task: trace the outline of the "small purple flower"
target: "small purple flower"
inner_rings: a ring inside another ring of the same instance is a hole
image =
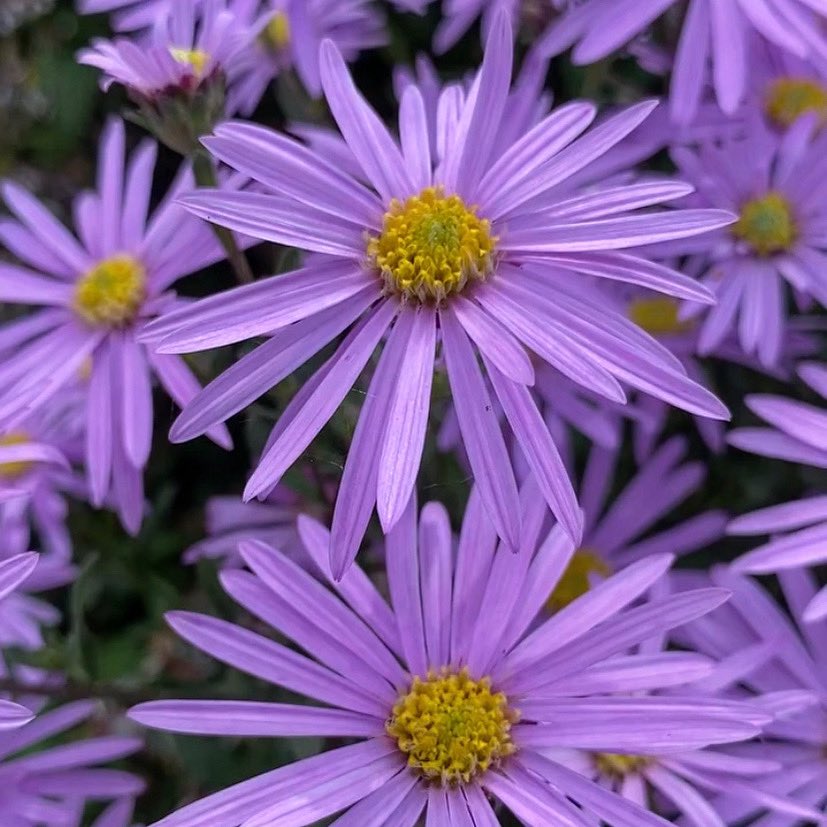
[[[783,768],[756,785],[774,797],[783,796],[798,805],[823,813],[827,802],[825,783],[827,776],[827,667],[824,618],[814,623],[804,620],[805,609],[812,601],[818,588],[815,578],[805,570],[782,571],[778,576],[789,614],[779,605],[777,600],[755,581],[719,567],[712,570],[712,582],[732,591],[732,600],[720,609],[678,630],[674,635],[678,643],[705,653],[730,665],[739,685],[757,693],[770,692],[780,696],[804,692],[813,695],[818,704],[799,712],[792,708],[767,727],[762,742],[734,747],[742,757],[781,763]],[[727,824],[745,824],[762,810],[761,804],[723,793],[714,803],[717,811],[725,817]],[[790,811],[786,817],[780,814],[767,823],[779,827],[791,827],[819,819]],[[687,574],[686,583],[707,585],[710,581],[708,575]]]
[[[32,722],[10,732],[0,732],[0,821],[5,825],[80,825],[87,803],[125,799],[130,800],[142,792],[144,785],[140,779],[130,773],[101,766],[131,755],[141,747],[141,740],[132,737],[108,736],[80,739],[61,745],[38,748],[40,742],[66,732],[91,718],[97,709],[95,702],[83,701],[66,705],[40,715]]]
[[[700,329],[698,347],[701,355],[709,355],[736,329],[742,349],[770,369],[779,363],[788,327],[785,282],[801,294],[827,304],[827,241],[822,230],[827,213],[827,200],[819,184],[822,169],[826,168],[827,133],[818,132],[813,117],[799,119],[781,138],[759,129],[747,139],[705,146],[697,150],[675,149],[672,154],[681,175],[696,186],[696,192],[688,201],[694,205],[730,209],[740,217],[736,224],[705,237],[703,245],[683,245],[683,252],[695,253],[701,258],[691,267],[701,266],[705,268],[704,283],[717,294],[718,303],[707,312]],[[681,245],[665,245],[666,249],[676,253]]]
[[[0,445],[27,447],[34,446],[45,456],[54,457],[52,462],[35,462],[25,459],[0,463],[0,491],[17,491],[19,495],[8,502],[0,505],[0,527],[5,553],[23,552],[30,547],[32,529],[36,530],[42,549],[46,552],[68,560],[71,556],[72,544],[66,525],[68,507],[65,498],[67,494],[80,499],[88,500],[88,489],[84,477],[66,464],[83,464],[85,438],[85,393],[76,387],[60,392],[50,403],[47,409],[41,409],[28,416],[16,429],[0,437]],[[0,446],[0,458],[6,448]],[[13,350],[7,355],[14,356]]]
[[[496,412],[477,358],[479,352],[498,399],[551,508],[573,538],[581,533],[581,517],[566,470],[530,394],[534,371],[526,346],[577,382],[619,402],[626,399],[618,379],[699,414],[726,419],[727,411],[716,398],[689,379],[672,355],[627,320],[584,293],[582,273],[641,283],[686,299],[709,301],[709,293],[692,279],[624,251],[649,242],[693,236],[732,222],[731,214],[717,210],[636,212],[686,194],[688,187],[676,181],[597,187],[584,194],[560,190],[564,183],[625,138],[653,109],[651,101],[626,109],[587,131],[597,112],[590,103],[576,102],[557,109],[505,149],[499,149],[500,121],[509,101],[513,38],[505,15],[492,30],[482,68],[467,97],[459,86],[448,86],[440,95],[445,131],[433,158],[425,106],[416,86],[407,87],[400,106],[401,145],[396,142],[356,89],[335,46],[328,40],[321,50],[322,81],[335,118],[370,188],[291,138],[242,121],[223,125],[204,144],[221,160],[259,181],[268,193],[196,192],[181,201],[197,215],[251,235],[314,252],[305,268],[201,301],[154,323],[145,333],[162,354],[198,351],[262,335],[272,337],[213,382],[176,421],[170,435],[175,442],[192,439],[241,410],[342,333],[350,330],[335,354],[300,391],[283,416],[245,490],[245,500],[268,493],[303,452],[346,396],[383,340],[387,340],[365,400],[345,467],[333,522],[333,568],[340,576],[355,556],[375,505],[385,531],[397,522],[414,487],[427,430],[435,356],[440,344],[465,445],[476,480],[501,538],[519,548],[520,522],[516,484]]]
[[[827,561],[827,496],[816,496],[763,509],[737,518],[728,527],[729,533],[736,535],[773,535],[768,542],[743,556],[734,564],[734,571],[763,574],[813,566]],[[733,446],[763,456],[827,469],[827,411],[806,403],[774,396],[753,394],[746,397],[748,407],[769,424],[772,428],[740,428],[731,433],[728,439]],[[827,366],[810,363],[800,367],[800,376],[815,390],[827,399]],[[822,621],[827,615],[827,587],[815,596],[802,615],[806,622]]]
[[[629,697],[622,682],[629,668],[642,667],[640,689],[675,683],[670,665],[684,662],[685,653],[663,653],[654,664],[649,656],[627,655],[640,642],[707,613],[727,598],[724,590],[702,588],[630,607],[669,569],[670,555],[650,556],[604,582],[552,618],[535,621],[575,549],[557,525],[548,534],[541,529],[549,512],[534,484],[524,487],[521,505],[528,529],[520,555],[499,545],[479,495],[472,493],[455,556],[448,514],[439,503],[426,505],[418,522],[412,501],[386,540],[391,609],[357,564],[337,581],[328,565],[329,532],[313,520],[300,519],[301,539],[324,581],[320,582],[282,554],[261,543],[244,543],[240,551],[252,571],[224,571],[221,581],[229,594],[250,612],[291,639],[308,654],[300,654],[256,633],[211,617],[183,612],[169,614],[169,623],[186,640],[227,664],[326,704],[318,706],[232,701],[159,701],[133,707],[129,716],[145,725],[184,733],[257,737],[346,737],[359,742],[282,767],[214,794],[161,820],[155,827],[309,825],[346,809],[338,825],[414,824],[426,809],[428,825],[497,824],[489,796],[502,802],[527,825],[586,825],[594,819],[638,827],[664,827],[665,822],[542,755],[546,749],[575,748],[622,753],[650,750],[686,750],[751,738],[769,718],[762,710],[736,700]]]
[[[217,77],[224,81],[234,76],[234,61],[249,44],[253,33],[227,7],[228,0],[176,0],[164,6],[154,18],[151,34],[142,40],[119,38],[111,41],[100,39],[78,54],[78,62],[99,68],[104,74],[102,84],[105,89],[114,83],[123,84],[134,96],[151,100],[175,92],[193,94]]]
[[[38,555],[30,552],[11,557],[0,563],[0,605],[33,573],[38,561]],[[34,713],[24,706],[6,699],[0,699],[0,731],[16,728],[25,724],[32,720]]]
[[[633,321],[663,344],[681,361],[690,377],[701,384],[711,384],[704,361],[698,359],[699,321],[695,316],[687,318],[679,302],[669,297],[655,295],[647,291],[622,286],[617,292],[621,308]],[[743,353],[735,331],[721,342],[708,357],[760,372],[788,382],[793,374],[793,366],[801,359],[818,352],[820,345],[818,337],[808,328],[810,320],[801,318],[789,321],[779,362],[771,367],[764,366],[755,356]],[[615,433],[619,430],[624,414],[632,421],[634,454],[638,463],[642,463],[654,450],[667,425],[670,406],[651,396],[638,393],[626,407],[603,402],[600,412],[602,418],[613,417]],[[726,445],[726,431],[723,423],[694,415],[692,420],[700,436],[709,450],[716,454],[722,454]],[[694,265],[704,264],[698,258]],[[605,441],[595,440],[605,445]]]
[[[690,123],[697,111],[710,78],[719,104],[727,114],[733,114],[744,99],[749,80],[751,47],[758,36],[801,58],[827,57],[827,37],[823,25],[823,17],[827,12],[827,2],[823,0],[776,0],[771,4],[749,0],[691,0],[678,44],[671,84],[671,112],[676,121]],[[568,12],[551,25],[538,47],[548,54],[557,54],[573,46],[572,59],[579,64],[590,64],[605,57],[645,30],[661,15],[676,4],[676,0],[583,0],[572,4]]]
[[[319,49],[323,40],[328,38],[336,44],[347,61],[355,60],[360,51],[384,45],[387,35],[383,19],[369,0],[350,0],[344,3],[339,0],[230,0],[230,7],[240,21],[254,32],[253,40],[236,61],[228,111],[248,115],[255,109],[271,80],[286,69],[294,68],[307,91],[314,97],[321,97],[322,91],[319,62]]]
[[[17,220],[0,221],[0,242],[24,264],[0,263],[0,297],[3,301],[43,307],[33,314],[5,324],[0,331],[0,343],[6,354],[1,369],[0,419],[13,431],[36,411],[54,405],[61,390],[72,386],[92,361],[86,401],[85,461],[91,500],[97,507],[112,499],[127,530],[136,534],[143,518],[142,470],[150,453],[153,421],[152,374],[178,404],[183,405],[194,397],[199,384],[182,359],[148,352],[135,338],[148,321],[177,301],[168,288],[176,280],[224,257],[208,226],[189,218],[174,201],[183,189],[192,188],[192,177],[185,168],[154,214],[147,217],[156,146],[151,140],[140,145],[125,168],[125,134],[121,121],[108,124],[101,142],[97,191],[80,195],[74,203],[77,239],[44,207],[17,185],[6,181],[1,192]],[[231,443],[225,428],[211,431],[215,441],[226,447]]]
[[[672,750],[660,754],[650,750],[634,755],[578,750],[547,750],[545,755],[579,772],[607,789],[613,790],[639,806],[646,807],[655,800],[658,812],[671,816],[678,815],[689,824],[721,827],[741,822],[722,818],[731,805],[743,807],[748,811],[772,810],[777,818],[791,815],[808,820],[819,820],[818,813],[779,794],[773,795],[766,788],[783,768],[782,761],[760,756],[764,743],[757,741],[728,747],[715,746],[685,751]],[[772,656],[763,647],[747,646],[715,661],[692,652],[678,653],[667,649],[668,637],[647,640],[637,653],[650,657],[653,669],[662,660],[673,684],[669,686],[664,672],[664,685],[653,696],[667,698],[675,691],[684,697],[696,694],[701,704],[742,697],[780,723],[800,712],[810,710],[819,703],[813,692],[794,690],[747,692],[739,688],[744,679],[748,680],[757,663],[766,664]],[[640,672],[630,668],[627,677],[626,691],[640,693]],[[664,597],[668,592],[668,581],[660,581],[651,590],[650,597]],[[725,608],[712,613],[714,617]]]

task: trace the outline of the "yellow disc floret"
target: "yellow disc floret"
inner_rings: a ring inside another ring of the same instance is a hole
[[[146,275],[143,267],[134,257],[127,255],[116,255],[99,263],[78,281],[75,292],[73,306],[78,315],[89,324],[112,327],[121,326],[131,321],[141,306],[146,296]]]
[[[22,476],[29,471],[33,464],[31,461],[13,461],[11,462],[0,463],[0,477],[10,479],[14,479]],[[6,447],[22,445],[31,441],[29,435],[23,432],[17,432],[9,433],[0,437],[0,446]]]
[[[564,608],[589,591],[591,584],[591,576],[595,574],[607,578],[611,573],[611,569],[597,553],[587,548],[581,548],[574,553],[566,569],[546,603],[546,608],[551,612],[556,612]]]
[[[808,78],[783,78],[775,81],[770,85],[766,99],[766,113],[779,126],[785,128],[790,126],[802,115],[808,113],[817,113],[822,124],[827,123],[827,86]]]
[[[608,753],[596,753],[594,757],[595,766],[602,775],[620,778],[638,772],[651,763],[651,759],[645,756]]]
[[[680,333],[691,329],[691,322],[680,320],[679,315],[680,305],[675,299],[667,297],[654,297],[656,298],[638,299],[631,302],[627,311],[629,319],[644,330],[652,335],[656,336]]]
[[[195,76],[200,77],[203,75],[210,61],[210,55],[206,51],[199,49],[192,49],[176,48],[172,47],[169,50],[172,57],[179,63],[187,66],[192,69]]]
[[[277,51],[283,51],[290,45],[291,33],[289,18],[285,12],[279,11],[272,16],[262,33],[262,37],[265,43]]]
[[[731,227],[733,235],[749,244],[759,256],[770,256],[790,249],[796,241],[798,233],[790,204],[786,197],[774,190],[763,196],[747,201],[741,208],[739,221]]]
[[[402,203],[394,200],[384,217],[382,233],[377,237],[369,237],[368,255],[372,264],[381,273],[387,292],[423,302],[441,302],[448,296],[462,290],[469,280],[484,280],[493,270],[493,256],[496,240],[491,234],[490,222],[483,219],[457,195],[446,196],[441,188],[431,187]]]
[[[445,785],[467,783],[513,753],[515,748],[510,735],[511,726],[518,716],[510,709],[504,693],[493,692],[489,678],[472,679],[466,669],[455,673],[444,669],[438,673],[430,673],[426,680],[416,677],[409,691],[398,701],[386,726],[387,731],[407,758],[409,766],[430,780]]]

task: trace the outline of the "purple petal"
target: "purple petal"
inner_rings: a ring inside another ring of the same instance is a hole
[[[430,409],[436,338],[436,314],[432,309],[422,308],[401,313],[391,334],[391,338],[400,337],[406,341],[402,358],[395,367],[396,385],[391,396],[380,459],[377,486],[377,509],[383,529],[386,533],[400,517],[410,499],[421,463]]]

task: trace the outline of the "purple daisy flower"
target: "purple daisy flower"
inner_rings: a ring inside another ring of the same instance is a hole
[[[816,496],[763,509],[740,517],[729,523],[728,532],[735,535],[773,535],[771,540],[740,558],[733,566],[735,571],[762,574],[816,565],[827,561],[827,496]],[[729,439],[731,444],[743,450],[774,459],[781,459],[827,469],[827,411],[806,403],[775,396],[754,394],[746,397],[747,406],[773,428],[740,428],[731,433]],[[827,366],[810,362],[799,369],[802,379],[827,399]],[[815,596],[803,615],[804,620],[811,622],[827,618],[827,586]]]
[[[700,328],[695,316],[686,317],[686,310],[675,299],[624,286],[616,291],[620,309],[631,319],[668,348],[683,364],[688,375],[700,383],[709,384],[706,367],[697,357]],[[800,318],[789,321],[778,364],[768,368],[753,355],[745,354],[738,341],[737,334],[733,333],[721,342],[708,356],[715,359],[748,368],[787,382],[794,374],[793,366],[801,359],[817,353],[821,344],[810,328],[811,320]],[[612,417],[617,433],[625,411],[631,408],[635,414],[628,417],[632,422],[634,454],[638,463],[642,463],[654,450],[667,424],[670,408],[660,400],[644,394],[637,394],[633,403],[624,407],[603,400],[600,407],[603,418]],[[722,422],[692,415],[692,422],[709,450],[718,455],[724,452],[726,444],[726,431]],[[697,259],[695,265],[703,263]]]
[[[32,495],[33,478],[38,477],[43,469],[58,467],[67,468],[68,462],[64,455],[53,445],[33,439],[27,432],[17,430],[0,435],[0,511],[3,504],[11,500],[27,499]]]
[[[86,803],[134,797],[143,791],[143,782],[133,774],[101,766],[130,755],[141,748],[141,740],[132,737],[105,736],[75,740],[70,743],[38,749],[40,742],[66,732],[91,718],[97,709],[95,702],[85,701],[66,705],[38,716],[34,721],[12,731],[0,733],[0,820],[9,827],[75,825],[81,823]]]
[[[663,815],[682,816],[682,821],[694,827],[721,827],[736,821],[724,820],[715,805],[720,803],[724,812],[734,805],[750,811],[771,810],[776,815],[819,821],[821,816],[810,808],[768,791],[765,787],[784,767],[781,761],[760,756],[763,743],[752,742],[727,748],[718,746],[681,752],[625,754],[566,749],[545,751],[546,756],[564,764],[604,787],[613,790],[641,807],[652,806]],[[694,653],[687,653],[682,661],[672,652],[674,687],[665,686],[654,695],[668,698],[673,691],[685,696],[696,693],[701,704],[705,698],[729,699],[744,696],[780,723],[818,704],[817,698],[809,691],[785,690],[747,694],[736,689],[759,666],[765,666],[772,656],[765,646],[752,645],[737,649],[717,660],[705,659]],[[656,659],[663,656],[668,639],[662,636],[645,642],[638,652]],[[668,582],[661,581],[652,588],[651,597],[663,597],[668,591]],[[638,691],[638,673],[629,670],[627,690]]]
[[[591,449],[584,471],[579,493],[586,520],[582,542],[548,600],[547,607],[553,611],[562,609],[603,579],[650,555],[667,553],[682,556],[706,547],[723,536],[728,516],[719,511],[708,511],[651,534],[650,529],[661,522],[675,508],[702,487],[707,469],[699,462],[686,462],[687,442],[678,436],[662,445],[642,466],[633,478],[614,497],[610,496],[615,487],[618,452],[595,446]]]
[[[0,605],[31,575],[38,563],[38,555],[30,552],[14,556],[0,563]],[[32,720],[34,713],[24,706],[9,700],[0,699],[0,731],[16,728],[25,724]]]
[[[781,132],[786,131],[797,119],[806,114],[813,114],[822,125],[827,122],[827,58],[803,59],[760,39],[754,45],[754,55],[751,61],[747,99],[747,109],[753,114],[757,113],[767,128]]]
[[[698,191],[687,201],[695,206],[712,206],[734,210],[740,218],[735,224],[705,238],[703,247],[677,244],[659,245],[665,253],[682,251],[700,254],[700,265],[705,267],[704,283],[716,292],[718,301],[702,322],[698,342],[700,355],[709,355],[736,329],[742,349],[769,368],[779,364],[788,323],[785,281],[799,293],[827,304],[827,240],[824,235],[827,201],[819,184],[827,146],[827,133],[818,133],[813,117],[799,119],[781,139],[760,130],[746,139],[693,150],[687,148],[675,149],[672,154],[680,174],[695,185]]]
[[[216,735],[351,737],[360,741],[270,772],[193,803],[157,823],[156,827],[306,826],[346,809],[336,825],[392,824],[412,827],[426,808],[428,825],[497,824],[488,793],[529,825],[561,824],[584,827],[600,817],[619,827],[665,825],[663,821],[542,756],[542,749],[569,747],[624,752],[691,749],[753,737],[769,716],[755,707],[738,702],[703,699],[629,697],[620,674],[639,664],[644,668],[641,689],[674,683],[674,664],[683,663],[685,652],[616,659],[645,639],[705,614],[726,599],[726,591],[704,588],[629,608],[669,569],[670,555],[649,557],[603,583],[550,619],[534,622],[572,554],[573,546],[557,525],[546,535],[542,530],[548,511],[535,485],[524,487],[521,505],[527,525],[524,553],[516,555],[499,545],[480,497],[472,493],[455,558],[448,514],[440,504],[426,504],[418,524],[413,501],[386,538],[391,609],[358,565],[339,580],[334,579],[328,560],[329,532],[311,519],[300,519],[300,535],[326,586],[272,547],[246,542],[240,551],[253,572],[224,571],[222,584],[247,610],[296,642],[308,655],[299,654],[255,633],[212,617],[182,612],[169,614],[169,622],[182,637],[221,661],[326,704],[321,707],[234,701],[162,701],[139,705],[129,715],[142,724],[179,732]]]
[[[36,445],[39,451],[45,451],[54,458],[52,462],[35,462],[25,459],[0,464],[0,491],[16,491],[21,495],[0,506],[0,533],[3,537],[6,553],[22,552],[29,548],[32,528],[37,532],[43,550],[68,560],[71,556],[72,544],[66,525],[67,507],[66,494],[88,500],[88,488],[82,475],[67,466],[67,461],[80,466],[83,462],[85,435],[85,395],[72,388],[58,394],[47,408],[35,412],[13,431],[0,438],[0,443],[11,447]]]
[[[148,352],[135,338],[148,321],[177,301],[167,288],[179,278],[221,259],[224,253],[207,226],[191,218],[174,202],[181,191],[192,187],[191,173],[183,171],[152,217],[147,218],[156,144],[144,141],[125,166],[125,129],[119,120],[108,124],[101,142],[97,192],[80,195],[75,202],[75,219],[79,240],[21,187],[6,181],[1,192],[17,220],[0,222],[0,242],[24,264],[0,263],[0,297],[2,301],[43,306],[36,313],[2,326],[0,342],[16,344],[0,369],[3,391],[0,401],[0,418],[11,430],[27,420],[32,411],[51,405],[62,388],[70,387],[91,359],[91,372],[86,400],[86,434],[85,461],[92,503],[101,507],[110,493],[126,529],[136,534],[143,517],[142,471],[150,452],[152,433],[152,374],[179,405],[186,405],[200,385],[182,359]],[[231,444],[226,428],[212,429],[212,439],[227,448]]]
[[[786,51],[803,58],[819,55],[827,58],[827,40],[822,23],[827,10],[827,0],[776,0],[771,4],[749,0],[691,0],[683,26],[672,75],[671,108],[674,120],[689,123],[695,115],[710,76],[720,106],[727,113],[734,113],[745,97],[750,69],[750,44],[756,33]],[[677,0],[584,0],[570,5],[570,10],[550,26],[539,47],[548,54],[557,54],[573,46],[572,60],[579,64],[592,63],[607,56],[647,29],[653,22],[675,4]]]
[[[383,20],[370,0],[236,0],[230,0],[230,7],[240,21],[254,32],[254,38],[249,47],[239,56],[234,68],[235,81],[230,92],[229,111],[248,115],[255,109],[268,85],[277,75],[289,68],[294,68],[307,91],[316,98],[322,94],[319,61],[319,48],[324,39],[333,40],[348,61],[354,60],[360,51],[384,45],[388,37]]]
[[[37,555],[36,565],[19,586],[0,601],[0,651],[7,648],[14,647],[29,651],[39,651],[44,645],[43,628],[57,625],[62,617],[60,611],[51,604],[37,595],[41,592],[48,591],[67,585],[75,579],[76,571],[69,558],[53,553]],[[0,561],[19,560],[21,556],[3,540],[0,544]]]
[[[743,674],[739,683],[754,691],[778,693],[804,691],[813,695],[819,703],[802,712],[786,715],[766,727],[761,743],[740,745],[736,748],[742,756],[782,763],[783,769],[757,784],[770,795],[786,797],[801,806],[824,812],[827,801],[825,782],[827,776],[827,653],[823,618],[815,624],[804,620],[804,613],[817,591],[816,579],[804,570],[781,572],[779,579],[790,614],[786,613],[774,598],[754,580],[717,567],[712,573],[712,580],[732,591],[732,599],[726,606],[678,630],[675,636],[680,643],[736,665],[740,660]],[[761,808],[740,798],[724,794],[714,802],[716,810],[731,824],[748,824]],[[769,827],[793,827],[818,818],[781,814],[754,823]],[[710,582],[706,574],[687,578],[688,582]],[[742,667],[748,663],[753,664],[748,673]]]
[[[578,102],[559,108],[500,154],[493,151],[509,95],[513,37],[503,14],[491,34],[483,66],[467,98],[456,85],[443,91],[439,110],[448,114],[438,157],[432,158],[424,103],[415,86],[406,90],[401,106],[401,147],[355,88],[337,48],[328,40],[321,49],[322,82],[333,114],[370,187],[356,180],[295,140],[246,122],[224,124],[205,143],[212,153],[276,194],[199,191],[181,201],[197,215],[256,237],[299,247],[314,253],[304,269],[212,297],[157,321],[145,333],[162,354],[197,351],[268,334],[271,338],[212,383],[184,412],[170,431],[173,441],[190,440],[236,413],[349,328],[345,341],[294,399],[275,430],[245,490],[245,500],[268,493],[303,452],[346,396],[383,340],[388,338],[370,385],[346,463],[333,521],[333,569],[340,576],[355,556],[375,504],[385,531],[397,522],[414,487],[426,435],[436,348],[441,345],[464,443],[477,482],[498,532],[512,548],[519,548],[520,522],[516,484],[497,416],[476,356],[480,353],[498,399],[549,504],[573,538],[581,534],[581,517],[568,476],[529,391],[535,374],[525,346],[575,380],[617,401],[626,399],[618,379],[696,413],[724,419],[729,414],[716,398],[690,380],[671,354],[621,316],[583,294],[578,271],[645,284],[686,299],[709,300],[707,290],[681,274],[622,251],[645,243],[696,235],[732,222],[731,214],[717,210],[634,212],[687,193],[685,184],[673,182],[605,189],[572,198],[560,193],[561,184],[607,152],[641,123],[654,105],[646,102],[611,117],[584,135],[595,115],[594,105]]]
[[[280,485],[262,502],[244,502],[238,497],[221,496],[211,498],[206,504],[206,528],[208,537],[187,549],[183,556],[183,563],[191,564],[203,559],[218,559],[222,565],[236,566],[244,564],[238,552],[239,543],[245,540],[256,539],[284,550],[294,547],[298,541],[295,524],[299,511],[299,497],[286,486]]]
[[[232,80],[235,73],[234,61],[249,44],[254,34],[228,7],[228,0],[174,0],[155,12],[151,33],[144,41],[125,38],[113,40],[98,39],[78,54],[78,62],[99,68],[104,74],[102,84],[105,90],[113,83],[120,83],[140,99],[152,100],[172,92],[194,94],[215,79]]]

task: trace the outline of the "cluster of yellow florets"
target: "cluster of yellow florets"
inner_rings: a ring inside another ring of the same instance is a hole
[[[76,286],[73,305],[77,314],[89,324],[113,327],[125,324],[133,319],[146,297],[146,275],[143,267],[134,257],[127,255],[117,255],[102,261],[80,279]]]
[[[439,302],[463,289],[469,280],[485,279],[493,269],[493,254],[496,240],[491,234],[490,222],[481,218],[456,195],[446,196],[441,188],[431,187],[402,203],[394,200],[384,217],[382,233],[368,240],[368,254],[372,263],[382,275],[387,291],[424,302]]]
[[[490,678],[472,679],[466,669],[455,673],[444,670],[437,674],[430,674],[426,680],[415,678],[409,692],[398,701],[387,724],[387,731],[396,741],[400,750],[407,755],[408,765],[429,779],[447,785],[466,783],[515,751],[510,735],[510,729],[517,716],[509,707],[505,694],[492,691]]]
[[[759,256],[768,256],[789,250],[796,240],[798,233],[790,203],[783,194],[773,191],[745,203],[741,208],[739,220],[732,228],[733,235],[749,244]]]

